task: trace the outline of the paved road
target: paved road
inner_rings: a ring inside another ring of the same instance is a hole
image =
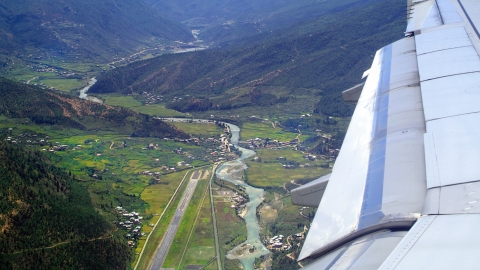
[[[195,171],[192,176],[183,195],[172,219],[163,238],[161,243],[157,249],[153,260],[149,270],[156,270],[161,269],[165,260],[171,245],[173,241],[185,211],[190,201],[196,187],[199,179],[200,173],[199,171]]]
[[[219,242],[217,228],[216,218],[212,191],[212,181],[216,171],[217,166],[216,165],[213,167],[212,174],[209,184],[210,195],[211,205],[212,216],[214,228],[215,243],[216,251],[216,255],[218,270],[222,270],[222,266],[219,247]]]

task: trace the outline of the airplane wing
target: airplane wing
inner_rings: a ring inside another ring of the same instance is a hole
[[[329,178],[317,181],[322,188],[315,188],[315,184],[292,191],[292,198],[299,202],[306,193],[304,201],[311,200],[313,191],[322,197],[316,214],[298,260],[313,259],[305,269],[472,269],[480,266],[480,140],[480,0],[409,0],[408,5],[409,18],[404,38],[377,51],[371,68],[365,73],[366,83],[348,90],[343,96],[358,101],[339,155]]]

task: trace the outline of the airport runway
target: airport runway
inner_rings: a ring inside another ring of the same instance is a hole
[[[163,238],[161,243],[157,249],[153,260],[149,270],[157,270],[161,269],[165,260],[171,245],[173,241],[185,211],[188,206],[198,182],[199,178],[201,174],[200,171],[194,171],[192,176],[183,195],[172,219]]]

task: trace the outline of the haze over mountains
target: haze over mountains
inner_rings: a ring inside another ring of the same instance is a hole
[[[84,0],[80,1],[70,0],[22,0],[16,1],[0,0],[0,54],[30,54],[34,56],[47,55],[73,59],[77,57],[91,59],[106,60],[117,54],[129,53],[143,46],[151,45],[168,40],[192,41],[193,37],[189,29],[179,23],[166,18],[154,10],[150,8],[141,0],[120,0],[110,1]]]
[[[301,0],[294,1],[284,0],[265,0],[261,1],[249,0],[242,1],[228,0],[224,1],[218,0],[205,1],[191,0],[181,0],[177,1],[165,0],[143,0],[148,4],[162,13],[191,27],[203,29],[200,34],[200,38],[210,42],[219,43],[283,28],[299,22],[317,18],[330,13],[348,9],[363,4],[362,1],[353,0],[333,1]]]

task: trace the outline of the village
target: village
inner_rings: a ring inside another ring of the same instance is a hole
[[[146,234],[141,232],[141,225],[144,217],[138,215],[140,214],[136,212],[129,212],[124,209],[120,206],[116,206],[116,210],[119,215],[118,226],[119,227],[127,231],[126,238],[131,240],[128,241],[128,245],[133,248],[137,239],[141,236],[145,236]]]
[[[72,71],[62,69],[62,68],[55,67],[44,64],[27,64],[27,68],[28,67],[38,73],[55,73],[60,76],[67,77],[78,76],[82,77],[81,76]]]
[[[292,235],[289,236],[285,238],[283,235],[276,235],[272,237],[265,240],[264,239],[264,244],[267,248],[268,249],[272,251],[283,251],[290,250],[293,246],[292,242],[295,241],[299,241],[304,239],[305,235],[305,231],[303,232]]]
[[[157,95],[147,92],[143,92],[142,94],[145,98],[145,104],[147,105],[161,103],[159,102],[163,101],[163,96]]]

